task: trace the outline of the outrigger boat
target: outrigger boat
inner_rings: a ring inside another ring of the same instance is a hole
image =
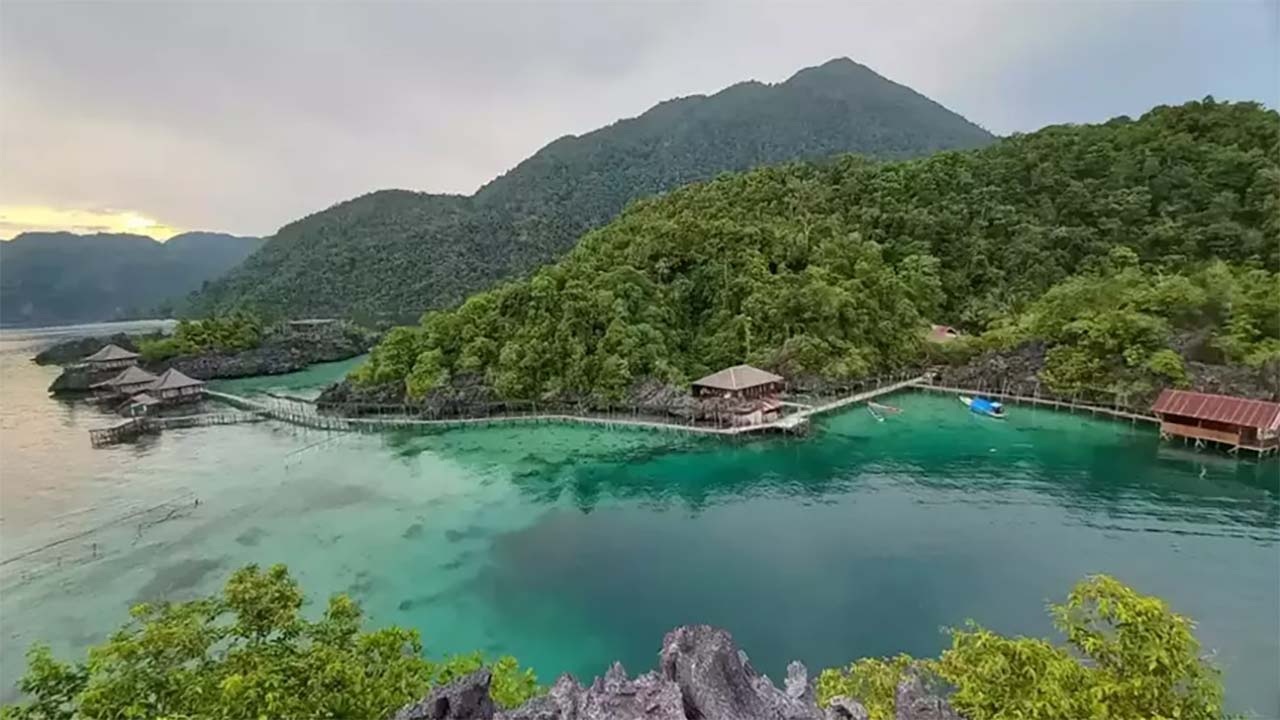
[[[1005,417],[1003,404],[999,402],[980,397],[973,398],[966,396],[959,396],[959,400],[970,409],[974,413],[998,419],[1002,419]]]
[[[869,401],[867,404],[868,407],[880,413],[892,415],[895,414],[899,414],[903,412],[901,408],[891,406]]]

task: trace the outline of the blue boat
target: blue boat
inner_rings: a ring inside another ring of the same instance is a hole
[[[994,418],[1001,419],[1005,417],[1004,410],[1002,403],[994,401],[981,397],[971,398],[967,396],[960,396],[959,399],[964,404],[974,413]]]

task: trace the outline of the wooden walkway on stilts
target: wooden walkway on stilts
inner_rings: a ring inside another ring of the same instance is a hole
[[[1007,403],[1033,405],[1077,413],[1088,413],[1095,416],[1102,415],[1134,423],[1141,422],[1159,423],[1158,417],[1134,412],[1118,407],[1109,407],[1080,403],[1048,397],[1020,395],[992,390],[971,389],[934,385],[919,381],[912,386],[916,389],[947,394],[977,396],[997,399]]]
[[[398,408],[401,412],[376,417],[331,415],[319,412],[313,403],[294,398],[273,397],[271,402],[205,389],[205,396],[236,408],[235,412],[212,413],[173,417],[137,418],[113,427],[89,431],[95,447],[124,441],[145,433],[168,429],[275,420],[306,428],[326,431],[366,433],[400,429],[454,429],[516,424],[578,424],[620,429],[639,429],[709,436],[732,437],[766,433],[804,433],[811,418],[913,387],[948,392],[967,392],[959,389],[935,387],[924,383],[925,376],[874,381],[874,386],[815,405],[786,404],[803,409],[769,422],[744,426],[723,426],[689,419],[645,418],[634,414],[589,411],[561,412],[508,410],[467,417],[429,418],[411,414],[410,408]]]
[[[922,381],[922,376],[884,384],[785,416],[777,420],[754,425],[730,427],[657,419],[643,419],[619,413],[510,412],[471,417],[431,419],[404,414],[375,417],[351,417],[321,414],[312,405],[304,403],[270,404],[227,393],[206,390],[206,395],[241,409],[269,418],[312,429],[351,432],[377,432],[383,430],[425,428],[448,429],[511,424],[586,424],[622,429],[639,429],[725,437],[774,432],[792,433],[803,432],[807,427],[809,418],[904,389]]]

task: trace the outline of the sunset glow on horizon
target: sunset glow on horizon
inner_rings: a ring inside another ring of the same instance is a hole
[[[160,222],[137,211],[106,208],[100,209],[73,209],[38,206],[0,206],[0,237],[11,239],[22,232],[54,232],[65,231],[77,233],[130,233],[147,236],[163,242],[184,230]]]

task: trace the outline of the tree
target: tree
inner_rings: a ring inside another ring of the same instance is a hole
[[[478,653],[434,662],[425,658],[417,631],[394,627],[362,632],[360,608],[344,594],[331,597],[322,617],[313,621],[300,616],[304,594],[282,564],[263,571],[252,564],[234,573],[220,595],[179,603],[138,605],[131,610],[131,621],[103,644],[90,649],[86,663],[68,664],[56,661],[46,646],[34,645],[28,652],[28,670],[19,687],[30,699],[0,712],[6,720],[50,720],[140,718],[381,718],[426,694],[432,686],[477,669],[484,663]],[[505,657],[492,664],[494,700],[504,707],[517,706],[538,692],[531,670],[521,670],[514,659]]]
[[[948,702],[968,720],[1060,720],[1067,717],[1076,720],[1221,720],[1223,693],[1219,671],[1202,658],[1191,620],[1175,613],[1160,599],[1139,594],[1108,575],[1089,577],[1076,585],[1064,603],[1049,606],[1055,627],[1067,638],[1067,647],[1037,638],[1005,637],[974,624],[951,631],[951,646],[936,660],[914,660],[904,655],[885,660],[863,659],[846,668],[824,670],[818,681],[819,703],[825,705],[840,694],[862,699],[874,720],[892,720],[894,710],[893,693],[903,673],[909,670],[937,679],[955,689]]]

